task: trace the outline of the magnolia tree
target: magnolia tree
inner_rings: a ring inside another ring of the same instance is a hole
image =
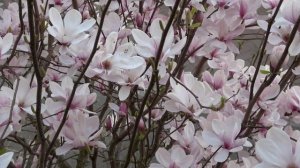
[[[57,167],[67,168],[74,167],[100,167],[123,168],[131,167],[170,168],[226,167],[289,168],[300,168],[300,86],[297,86],[300,71],[300,0],[117,0],[18,0],[1,4],[0,13],[0,70],[1,74],[0,103],[0,167],[32,168]],[[259,47],[250,54],[248,42],[254,40]]]

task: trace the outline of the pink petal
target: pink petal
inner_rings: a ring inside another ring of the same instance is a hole
[[[129,86],[122,86],[119,91],[119,92],[118,96],[119,94],[119,99],[122,101],[126,100],[130,93],[131,87]]]
[[[156,158],[157,161],[161,164],[166,167],[168,167],[171,162],[172,162],[171,159],[170,153],[165,149],[163,148],[159,148],[155,154]]]
[[[12,159],[13,155],[13,152],[9,152],[5,153],[1,155],[0,156],[0,164],[1,162],[0,168],[6,168],[9,164]]]
[[[67,12],[64,18],[65,34],[74,35],[78,33],[78,32],[73,31],[79,28],[78,27],[80,24],[82,20],[82,17],[80,12],[74,9],[71,9],[71,10]]]
[[[223,148],[219,149],[219,150],[214,157],[214,160],[217,162],[224,162],[227,158],[229,154],[229,151],[226,149]]]
[[[64,145],[56,149],[56,154],[59,155],[63,155],[70,151],[72,148],[73,150],[73,145],[71,144],[64,144]]]
[[[63,32],[64,28],[64,26],[62,18],[59,12],[56,8],[52,7],[51,9],[50,7],[49,14],[49,18],[54,27],[56,27],[59,32]]]
[[[133,37],[137,44],[142,45],[140,46],[144,46],[150,49],[153,48],[154,48],[153,41],[147,34],[142,31],[138,29],[133,29],[132,32]]]

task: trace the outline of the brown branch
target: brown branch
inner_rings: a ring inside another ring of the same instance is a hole
[[[40,141],[41,149],[40,147],[39,163],[39,167],[43,168],[46,162],[45,159],[45,143],[46,141],[44,135],[42,120],[41,114],[42,96],[43,80],[43,76],[39,68],[38,57],[37,58],[36,47],[36,38],[35,36],[40,32],[35,32],[35,26],[39,25],[35,25],[34,14],[33,15],[34,7],[34,1],[32,0],[27,0],[28,10],[29,32],[30,30],[30,46],[32,59],[36,76],[37,81],[37,85],[36,106],[36,111],[35,109],[36,115],[37,124],[38,136]]]

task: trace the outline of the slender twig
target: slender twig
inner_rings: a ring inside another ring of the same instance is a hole
[[[45,138],[43,128],[41,113],[42,98],[43,80],[43,74],[41,73],[38,61],[38,57],[36,51],[36,37],[35,35],[39,32],[35,32],[35,27],[39,25],[35,25],[33,12],[34,8],[33,0],[27,0],[28,10],[29,32],[30,30],[30,46],[32,59],[36,76],[37,82],[37,88],[36,103],[36,107],[35,112],[37,123],[38,136],[40,141],[41,149],[40,147],[39,164],[40,167],[44,167],[45,163],[46,163],[45,158]]]
[[[16,86],[13,97],[10,110],[9,114],[9,118],[5,128],[4,129],[2,134],[0,140],[2,140],[12,120],[12,116],[13,110],[15,104],[17,92],[18,92],[19,84],[19,78],[17,78],[16,81]]]

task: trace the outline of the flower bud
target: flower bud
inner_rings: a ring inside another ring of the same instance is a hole
[[[120,106],[119,107],[119,112],[120,116],[127,116],[128,112],[128,108],[126,103],[125,102],[121,102]]]
[[[143,18],[140,13],[138,13],[135,18],[135,21],[138,28],[142,28],[143,24]]]
[[[106,130],[111,130],[113,126],[111,116],[108,116],[105,121],[105,126]]]
[[[142,132],[146,131],[145,130],[145,124],[143,119],[140,119],[138,126],[138,130]]]

